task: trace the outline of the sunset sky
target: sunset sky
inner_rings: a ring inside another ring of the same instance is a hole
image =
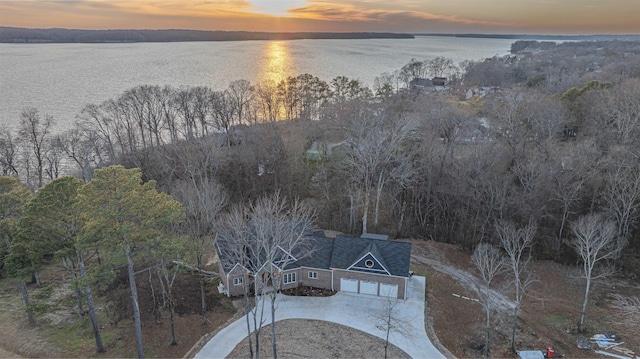
[[[187,29],[210,30],[287,31],[374,32],[441,33],[589,34],[640,34],[640,0],[359,0],[123,0],[0,0],[0,26],[40,28],[123,29]]]

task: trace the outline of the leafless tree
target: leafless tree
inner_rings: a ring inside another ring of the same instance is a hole
[[[45,155],[45,166],[44,171],[47,177],[48,181],[53,180],[57,178],[61,175],[63,170],[61,166],[64,166],[63,160],[65,156],[62,140],[60,134],[49,139]]]
[[[572,211],[572,207],[580,198],[581,191],[583,191],[584,179],[571,170],[566,170],[556,171],[552,176],[553,180],[552,195],[552,199],[560,203],[561,209],[561,222],[558,231],[557,239],[555,242],[559,244],[564,240],[564,233],[568,218]],[[560,246],[555,246],[557,251]]]
[[[18,158],[18,145],[15,138],[13,136],[10,131],[5,129],[0,132],[0,166],[2,166],[2,175],[9,176],[18,177],[19,174],[18,169],[17,156]]]
[[[312,249],[308,240],[314,215],[313,211],[298,201],[289,202],[277,194],[260,198],[251,206],[234,208],[227,219],[225,228],[218,232],[217,245],[226,260],[230,260],[229,264],[239,264],[247,270],[253,281],[254,293],[262,297],[255,300],[255,306],[247,312],[247,327],[249,336],[254,328],[255,350],[256,359],[259,357],[259,332],[264,321],[264,296],[268,294],[270,298],[272,344],[273,357],[277,358],[275,327],[275,318],[277,293],[281,287],[283,278],[282,272],[294,261],[308,255]],[[253,329],[249,321],[250,311],[253,318]]]
[[[277,91],[277,83],[271,80],[265,80],[257,86],[255,94],[255,101],[260,117],[263,122],[274,122],[281,119],[281,102],[279,99]]]
[[[399,315],[397,305],[398,307],[398,300],[394,297],[388,297],[383,301],[381,301],[381,305],[379,311],[372,314],[377,320],[376,327],[385,333],[384,344],[384,358],[387,359],[388,355],[389,338],[392,333],[394,333],[405,338],[410,338],[413,334],[410,328],[411,326],[409,321]]]
[[[27,161],[27,167],[34,167],[31,172],[28,168],[28,173],[35,172],[35,183],[30,183],[34,190],[43,186],[44,180],[44,170],[46,153],[47,149],[46,147],[49,140],[54,122],[52,116],[46,116],[43,118],[39,115],[38,110],[34,108],[27,108],[22,111],[19,126],[19,137],[25,147],[25,158]]]
[[[284,119],[290,120],[298,117],[298,107],[301,100],[301,94],[298,87],[298,78],[290,76],[282,80],[277,85],[277,94],[283,110],[284,112]]]
[[[586,283],[585,292],[579,326],[579,331],[583,333],[585,329],[584,325],[590,289],[593,280],[599,279],[613,274],[614,268],[611,262],[619,257],[622,250],[626,244],[626,240],[618,234],[615,223],[606,219],[602,214],[592,213],[579,218],[572,226],[572,231],[575,237],[571,240],[570,244],[582,260],[582,270]]]
[[[78,124],[75,128],[60,135],[60,142],[62,149],[66,155],[75,165],[79,173],[77,174],[86,184],[92,177],[93,169],[97,168],[101,163],[101,147],[97,135],[91,130],[84,129]]]
[[[491,315],[493,300],[494,302],[491,286],[494,280],[503,270],[505,263],[504,258],[499,249],[487,243],[481,243],[476,248],[471,259],[481,276],[483,282],[484,288],[478,292],[481,305],[485,311],[486,321],[486,327],[484,353],[484,358],[488,357],[490,342]]]
[[[116,163],[123,150],[119,145],[121,144],[116,137],[116,127],[118,126],[107,112],[106,105],[87,105],[82,110],[80,116],[79,128],[92,133],[91,140],[99,144],[101,150],[95,152],[99,159],[99,163],[107,165]]]
[[[415,59],[411,59],[410,62],[403,66],[400,71],[399,78],[401,78],[407,88],[408,88],[411,82],[416,79],[424,77],[426,72],[424,62]]]
[[[353,184],[360,188],[363,198],[362,232],[366,233],[368,229],[368,219],[371,197],[374,197],[374,226],[378,226],[380,203],[384,187],[394,178],[406,178],[407,173],[412,169],[410,162],[411,153],[402,148],[415,134],[417,122],[411,119],[395,119],[385,113],[353,118],[344,125],[349,136],[347,143],[347,149],[343,164],[345,173]]]
[[[496,232],[501,244],[507,255],[507,264],[513,273],[513,279],[515,304],[513,316],[513,321],[511,341],[511,349],[515,354],[515,333],[517,328],[518,312],[522,299],[525,294],[527,288],[533,281],[528,266],[531,259],[531,248],[537,227],[536,225],[531,223],[519,229],[513,222],[500,221],[496,226]]]
[[[455,64],[454,64],[452,59],[447,58],[439,56],[432,59],[424,61],[424,66],[428,72],[431,76],[440,77],[447,76],[451,77],[456,75],[459,70]]]
[[[236,118],[237,106],[228,90],[224,91],[212,92],[210,98],[210,104],[214,126],[216,130],[224,132],[228,138],[230,129],[234,124],[234,119]]]
[[[636,78],[627,80],[606,93],[606,103],[602,108],[602,116],[608,129],[615,131],[617,142],[623,144],[627,144],[634,141],[640,131],[640,79]]]
[[[196,261],[196,267],[199,271],[203,269],[203,257],[206,250],[207,243],[212,239],[214,232],[217,227],[219,214],[226,205],[228,200],[228,195],[225,189],[212,178],[205,176],[199,176],[193,171],[189,171],[190,176],[189,180],[176,184],[173,194],[177,200],[183,204],[186,210],[185,229],[193,239],[192,243]],[[201,322],[203,326],[207,323],[206,316],[206,297],[204,276],[201,275],[200,281],[201,301]]]
[[[255,94],[255,89],[248,80],[238,80],[231,83],[228,88],[228,92],[235,111],[236,118],[233,124],[244,124],[248,123],[247,119],[250,105],[254,98]]]
[[[617,235],[628,240],[630,232],[633,228],[638,216],[638,207],[640,204],[640,179],[638,166],[630,165],[623,165],[612,171],[609,171],[606,180],[605,190],[602,195],[606,203],[606,211],[610,217],[616,221],[618,231]]]

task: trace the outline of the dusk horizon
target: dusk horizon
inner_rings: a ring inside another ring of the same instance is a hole
[[[0,25],[0,28],[10,28],[34,30],[56,30],[54,29],[67,30],[96,31],[183,31],[206,32],[233,32],[287,34],[304,33],[324,33],[328,34],[351,33],[369,33],[392,34],[397,34],[421,36],[462,36],[466,35],[491,36],[499,36],[503,37],[510,36],[536,37],[534,36],[551,37],[579,37],[602,36],[609,36],[614,37],[621,36],[640,36],[640,32],[618,33],[613,34],[609,33],[574,33],[570,34],[566,33],[532,33],[514,32],[510,33],[486,32],[413,32],[391,31],[310,31],[302,30],[298,31],[254,30],[226,30],[222,29],[206,30],[194,28],[106,28],[102,29],[90,28],[58,27],[40,27],[36,26],[32,27],[12,26],[8,26]]]
[[[589,0],[572,0],[562,1],[548,0],[512,1],[494,0],[479,2],[470,0],[430,1],[400,0],[390,3],[379,0],[364,1],[310,0],[231,0],[209,1],[200,0],[182,1],[165,0],[155,1],[130,0],[110,1],[103,0],[57,1],[0,1],[0,26],[46,29],[51,28],[94,30],[122,29],[133,30],[153,30],[176,29],[212,31],[285,32],[379,32],[412,34],[435,33],[449,34],[544,35],[619,35],[640,34],[640,27],[635,16],[640,10],[640,4],[634,0],[613,0],[605,2]]]

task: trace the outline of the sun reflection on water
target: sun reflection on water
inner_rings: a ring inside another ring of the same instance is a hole
[[[288,66],[290,59],[289,49],[287,44],[283,41],[272,41],[266,45],[264,58],[266,59],[266,64],[263,69],[263,74],[260,76],[263,81],[271,82],[276,85],[287,78],[290,74],[288,74]]]

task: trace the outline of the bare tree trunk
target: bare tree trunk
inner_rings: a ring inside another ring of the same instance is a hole
[[[96,348],[97,352],[104,352],[105,350],[102,341],[99,326],[94,303],[93,299],[89,285],[85,285],[85,293],[89,310],[89,314],[92,324],[94,335],[96,342]],[[78,261],[80,272],[81,278],[86,278],[86,273],[84,263],[82,256],[78,253]]]
[[[402,233],[405,216],[406,206],[406,200],[403,199],[401,204],[400,213],[400,217],[398,221],[397,232],[398,230],[398,235],[401,235]]]
[[[206,314],[207,310],[206,305],[206,297],[204,281],[204,277],[201,276],[199,281],[201,296],[201,322],[202,326],[207,324],[207,319]]]
[[[173,264],[171,275],[169,275],[166,266],[162,269],[163,275],[164,280],[166,280],[166,287],[163,282],[163,292],[167,288],[166,295],[170,313],[170,319],[171,339],[170,346],[177,346],[178,344],[176,339],[174,318],[175,314],[175,304],[172,290],[175,280],[177,276],[178,270],[177,264]],[[163,281],[159,274],[159,276],[162,283]]]
[[[77,283],[75,285],[75,296],[76,296],[79,313],[82,317],[84,315],[84,311],[82,303],[81,296],[82,295],[79,287]]]
[[[486,294],[487,298],[487,302],[485,310],[486,314],[486,326],[484,354],[484,359],[488,358],[489,349],[490,341],[490,326],[491,302],[489,290],[488,286]]]
[[[82,303],[82,296],[81,292],[80,287],[77,281],[78,277],[74,264],[70,257],[66,256],[62,259],[63,263],[63,267],[72,274],[75,280],[74,285],[74,289],[75,295],[77,302],[79,313],[82,317],[84,315],[84,311]]]
[[[34,271],[32,275],[33,277],[33,279],[39,289],[40,287],[41,289],[42,285],[39,276],[38,272],[36,271]]]
[[[154,317],[158,322],[160,318],[160,316],[159,311],[157,307],[154,287],[152,281],[152,272],[150,269],[148,272],[148,277],[150,288],[151,293],[152,303]],[[164,290],[163,292],[163,297],[164,295]]]
[[[138,358],[144,358],[144,355],[142,341],[141,322],[137,290],[135,279],[133,262],[131,257],[130,248],[127,244],[125,251],[127,262],[128,274],[132,299],[135,329],[136,341],[136,345]]]
[[[369,199],[370,194],[368,190],[365,190],[365,196],[364,201],[363,212],[362,223],[363,221],[362,233],[368,233],[367,230],[367,225],[368,213],[370,198]]]
[[[19,283],[19,288],[21,292],[23,300],[25,304],[26,310],[27,316],[28,314],[29,323],[32,327],[36,324],[36,320],[35,319],[30,311],[30,304],[29,295],[26,286],[25,282],[21,280]]]
[[[174,312],[175,312],[174,307],[174,301],[173,299],[171,287],[169,287],[168,298],[169,296],[168,300],[170,308],[170,317],[171,337],[171,341],[170,345],[173,346],[177,346],[178,344],[175,333]],[[175,279],[175,274],[174,277]]]
[[[514,315],[512,329],[512,333],[510,347],[513,353],[516,353],[515,344],[515,335],[517,327],[518,314],[519,306],[519,302],[518,300],[514,309]]]
[[[162,278],[160,267],[159,269],[158,267],[157,274],[160,284],[162,291],[162,298],[163,302],[162,304],[162,308],[166,308],[167,306],[167,291],[165,287],[164,282]],[[150,273],[150,285],[151,283],[151,271]]]
[[[349,220],[349,232],[353,232],[353,231],[355,227],[355,202],[354,197],[352,193],[350,193],[349,197],[350,201]]]
[[[380,199],[384,185],[383,176],[383,175],[382,171],[379,175],[378,182],[376,189],[375,209],[374,220],[374,230],[377,230],[379,222]]]
[[[391,330],[391,321],[392,311],[390,310],[386,313],[387,315],[386,321],[387,319],[386,328],[386,334],[384,347],[385,351],[384,354],[384,358],[387,359],[388,355],[388,352],[389,338]]]
[[[245,276],[243,278],[244,297],[245,313],[247,329],[248,336],[247,336],[249,344],[249,359],[253,359],[254,355],[253,350],[251,330],[249,314],[250,314],[249,297],[247,282]]]
[[[583,305],[581,313],[581,316],[579,324],[579,332],[582,333],[585,331],[584,322],[585,320],[589,294],[591,282],[591,277],[589,274],[586,279],[586,286]]]
[[[271,339],[273,358],[277,359],[276,339],[275,326],[275,318],[276,306],[275,304],[277,292],[276,288],[275,287],[270,296],[271,296]]]

